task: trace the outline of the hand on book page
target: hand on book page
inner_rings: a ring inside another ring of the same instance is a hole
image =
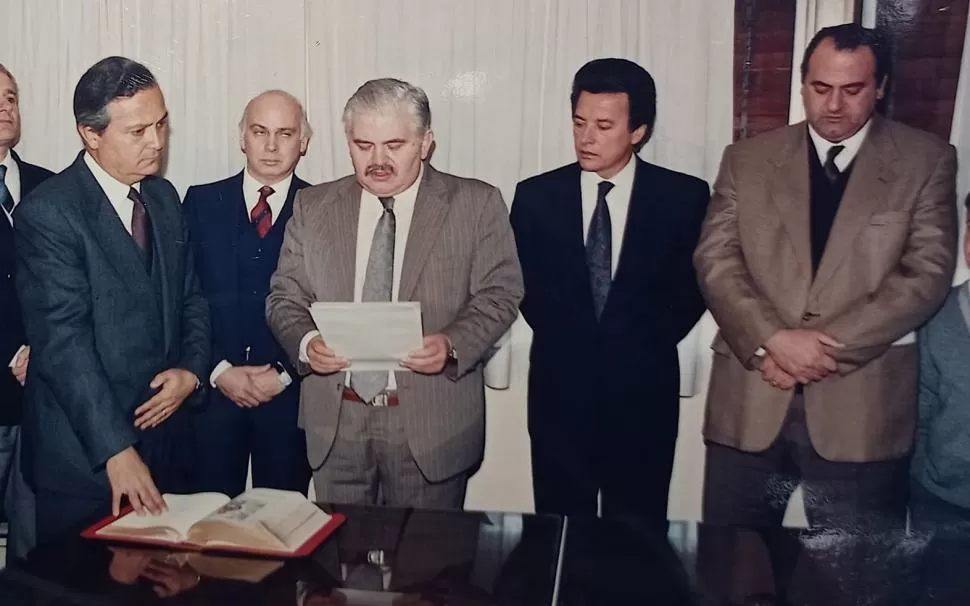
[[[344,519],[339,515],[329,530],[324,530],[333,519],[299,492],[258,488],[246,492],[231,500],[227,496],[216,493],[201,493],[193,495],[165,495],[168,511],[158,516],[139,516],[129,513],[119,518],[105,520],[82,533],[88,537],[149,543],[177,545],[186,549],[230,549],[282,555],[295,554],[303,548],[311,549],[310,540],[314,538],[317,544]]]
[[[186,539],[190,528],[196,521],[228,502],[229,498],[225,495],[217,493],[200,493],[191,495],[178,495],[168,494],[162,495],[168,510],[160,514],[139,516],[133,513],[121,517],[98,531],[101,534],[119,534],[152,537],[178,542]]]

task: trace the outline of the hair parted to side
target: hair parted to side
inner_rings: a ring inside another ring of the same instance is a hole
[[[99,133],[106,129],[110,121],[107,110],[108,103],[119,98],[129,98],[141,91],[158,86],[156,79],[147,67],[142,64],[127,58],[118,56],[112,56],[101,60],[88,69],[81,77],[74,91],[73,106],[76,123],[80,126],[86,126]]]
[[[349,132],[355,114],[364,111],[382,111],[392,107],[403,107],[413,116],[417,136],[423,136],[431,127],[431,114],[429,100],[424,90],[407,82],[392,78],[382,78],[368,81],[361,85],[346,103],[342,117],[345,132]]]

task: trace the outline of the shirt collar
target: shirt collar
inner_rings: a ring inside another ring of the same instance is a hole
[[[6,156],[1,162],[0,160],[0,165],[6,166],[9,170],[15,167],[15,162],[13,158],[13,149],[9,149]]]
[[[102,168],[89,152],[85,152],[84,157],[84,161],[107,197],[112,201],[127,199],[130,189],[133,188],[140,193],[140,182],[136,182],[130,186],[119,181]]]
[[[611,178],[607,179],[603,179],[596,173],[592,171],[582,171],[581,178],[584,183],[588,185],[594,186],[602,181],[609,181],[615,186],[627,190],[631,190],[634,179],[636,170],[636,153],[632,154],[627,163],[618,173]]]
[[[258,191],[264,184],[260,182],[250,174],[248,167],[243,170],[243,191],[251,194],[255,197],[258,197]],[[274,190],[274,194],[282,192],[284,199],[288,193],[293,177],[292,172],[283,179],[273,184],[267,184]]]
[[[845,148],[835,157],[835,163],[840,171],[844,170],[855,158],[871,127],[872,119],[870,118],[858,131],[851,136],[839,142],[831,142],[825,139],[809,124],[808,127],[809,134],[818,155],[820,162],[824,165],[829,149],[836,145],[841,145]]]

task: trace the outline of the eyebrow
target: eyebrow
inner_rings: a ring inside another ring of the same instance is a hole
[[[164,121],[169,117],[169,113],[167,112],[160,118],[158,120],[147,123],[142,124],[142,123],[135,124],[130,127],[130,130],[137,130],[146,128],[154,124]]]
[[[2,91],[2,95],[13,94],[14,96],[18,96],[18,91],[14,89],[10,88],[7,88]]]
[[[842,88],[859,87],[863,87],[867,84],[863,81],[851,82],[837,87],[835,85],[819,80],[813,80],[810,84],[813,86],[817,86],[819,85],[831,88]]]

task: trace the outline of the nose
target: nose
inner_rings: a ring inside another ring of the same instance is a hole
[[[593,127],[592,125],[586,125],[581,127],[579,135],[580,143],[585,145],[592,144],[595,139]]]
[[[278,148],[278,144],[277,135],[272,134],[267,137],[267,142],[266,147],[268,151],[275,152]]]
[[[156,128],[150,128],[150,139],[149,143],[151,147],[157,150],[161,150],[163,146],[163,135],[161,130]]]
[[[829,113],[837,113],[842,107],[844,99],[842,94],[838,89],[832,90],[826,99],[825,108]]]

